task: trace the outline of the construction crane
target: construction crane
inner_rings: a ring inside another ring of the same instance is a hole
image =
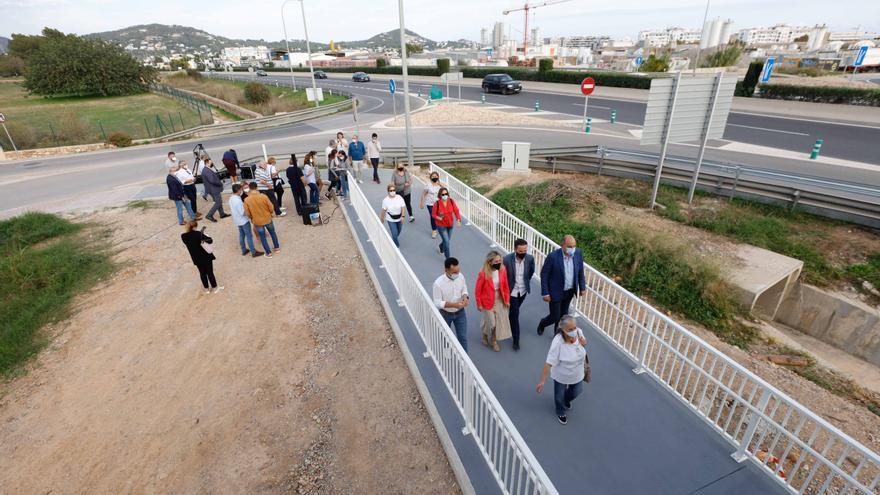
[[[539,3],[532,4],[526,3],[523,7],[502,11],[505,16],[513,12],[524,11],[524,28],[523,33],[524,37],[523,46],[523,58],[526,59],[527,55],[528,42],[529,32],[528,28],[529,20],[529,11],[532,9],[567,2],[572,0],[549,0]]]

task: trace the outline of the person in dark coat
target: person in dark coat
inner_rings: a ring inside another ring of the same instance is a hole
[[[179,165],[175,164],[169,167],[169,171],[166,177],[166,183],[168,190],[168,195],[169,199],[175,202],[179,225],[184,225],[183,213],[184,207],[191,221],[197,218],[193,212],[188,199],[184,192],[183,185],[175,175]]]
[[[225,288],[222,286],[218,286],[213,270],[213,262],[216,258],[213,253],[207,250],[213,251],[213,239],[204,234],[203,230],[196,230],[198,224],[196,220],[191,220],[186,223],[185,232],[181,234],[181,238],[188,250],[194,265],[198,268],[201,281],[206,294],[210,294],[212,288],[214,293],[218,293]],[[202,244],[204,243],[211,247],[207,249]]]
[[[523,239],[515,239],[514,244],[514,251],[504,256],[503,261],[506,270],[510,292],[510,304],[508,314],[513,340],[513,350],[520,350],[520,331],[519,318],[520,308],[526,297],[530,292],[532,278],[535,272],[535,257],[528,253],[528,242]]]
[[[552,325],[556,329],[561,317],[569,313],[571,300],[578,294],[583,298],[586,294],[586,287],[582,253],[576,246],[576,239],[570,235],[565,235],[561,247],[547,255],[541,270],[541,293],[549,308],[549,314],[540,321],[537,328],[538,335],[542,335],[547,325]]]
[[[206,218],[212,222],[218,221],[213,216],[215,212],[220,211],[220,219],[231,216],[224,211],[222,199],[223,184],[217,173],[212,160],[206,158],[205,166],[202,171],[202,177],[205,194],[212,197],[214,204],[206,215]]]
[[[237,171],[240,164],[235,150],[231,149],[224,153],[221,161],[227,170],[232,183],[238,183],[238,175]]]
[[[302,205],[309,203],[307,196],[305,185],[303,181],[303,172],[298,166],[296,155],[291,153],[290,165],[286,170],[286,174],[292,193],[294,204],[298,215],[302,215]]]

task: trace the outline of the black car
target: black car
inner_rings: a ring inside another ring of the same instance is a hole
[[[317,71],[314,71],[314,78],[317,79],[327,79],[327,74],[323,71],[319,70],[315,70]]]
[[[508,74],[489,74],[484,77],[482,84],[483,91],[487,93],[492,92],[499,92],[503,94],[520,93],[522,89],[522,82],[515,80]]]
[[[257,70],[256,73],[257,76],[266,76],[268,75],[267,72],[261,69],[262,70]]]
[[[353,74],[352,79],[355,82],[368,82],[371,80],[370,79],[369,75],[363,72],[357,72]]]

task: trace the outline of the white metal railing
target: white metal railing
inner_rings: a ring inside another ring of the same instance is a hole
[[[349,176],[351,204],[367,234],[382,263],[380,267],[385,270],[397,290],[401,303],[406,307],[434,362],[465,421],[464,433],[472,435],[503,492],[507,494],[543,494],[554,495],[558,493],[485,381],[444,320],[420,281],[393,242],[389,233],[379,219],[375,209],[367,200],[354,178]]]
[[[576,300],[575,309],[616,346],[636,363],[635,373],[648,373],[720,434],[734,445],[733,457],[739,461],[749,459],[793,493],[854,493],[871,494],[880,493],[880,456],[870,450],[669,318],[592,267],[584,264],[587,295]],[[430,170],[437,173],[468,220],[504,250],[512,251],[515,238],[526,239],[535,258],[538,274],[547,255],[560,246],[434,164],[430,162]]]

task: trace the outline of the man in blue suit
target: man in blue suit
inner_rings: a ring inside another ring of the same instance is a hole
[[[576,248],[576,239],[568,234],[563,240],[561,248],[554,251],[546,257],[541,272],[541,291],[544,300],[548,302],[550,314],[543,318],[538,325],[537,330],[538,335],[543,335],[545,327],[552,324],[555,329],[561,317],[569,312],[569,306],[577,290],[582,298],[586,291],[582,252]]]
[[[529,244],[523,239],[515,239],[514,244],[514,251],[506,255],[503,259],[503,263],[506,269],[510,294],[510,303],[508,315],[513,339],[513,351],[519,350],[520,334],[519,317],[520,307],[530,291],[530,282],[535,272],[535,260],[533,256],[527,253]]]

